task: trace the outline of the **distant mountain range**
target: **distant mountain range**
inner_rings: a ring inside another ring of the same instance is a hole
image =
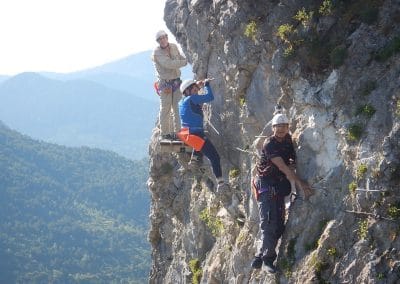
[[[153,101],[159,101],[158,97],[155,93],[154,89],[155,73],[151,56],[152,51],[146,51],[135,54],[126,57],[100,66],[80,71],[65,74],[46,72],[42,72],[41,74],[49,78],[65,81],[68,80],[86,80],[98,83],[113,89],[135,94],[135,96],[141,97]],[[191,70],[191,66],[188,65],[181,69],[182,75],[182,79],[189,78],[193,78],[193,74]]]
[[[68,146],[86,146],[110,150],[132,159],[138,159],[147,156],[147,146],[156,123],[159,107],[158,98],[153,88],[153,83],[155,79],[153,64],[150,58],[151,51],[146,51],[94,68],[68,74],[48,73],[23,73],[12,77],[0,76],[0,119],[13,129],[37,139]],[[191,77],[191,67],[187,66],[183,71],[182,78]]]
[[[71,73],[64,74],[56,73],[44,72],[39,73],[49,78],[65,81],[78,80],[85,80],[95,82],[103,85],[112,89],[134,94],[135,96],[149,100],[158,102],[158,97],[155,93],[153,86],[155,79],[155,74],[153,65],[151,59],[151,51],[148,51],[139,53],[93,68]]]
[[[91,149],[87,147],[71,148],[33,140],[10,129],[0,122],[0,283],[146,283],[150,266],[150,247],[146,239],[148,227],[149,201],[149,194],[146,188],[148,161],[144,159],[134,162],[109,151]]]
[[[7,80],[10,76],[8,76],[0,75],[0,85],[3,81]]]

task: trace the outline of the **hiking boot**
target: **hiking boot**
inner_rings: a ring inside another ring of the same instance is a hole
[[[207,166],[203,166],[203,165],[198,168],[199,173],[203,176],[207,176],[208,177],[212,175],[211,169]]]
[[[161,135],[161,140],[166,140],[177,141],[181,141],[177,136],[175,133],[171,133],[167,134]]]
[[[214,192],[214,183],[211,179],[207,177],[204,182],[204,183],[208,189],[212,192]]]
[[[264,256],[263,261],[263,265],[264,263],[263,270],[264,270],[269,273],[273,274],[276,273],[277,269],[274,265],[273,262],[274,261],[270,258],[265,258]]]
[[[179,137],[178,137],[176,133],[172,133],[171,135],[170,133],[171,139],[172,140],[177,141],[181,141]]]
[[[195,168],[198,169],[202,166],[203,162],[202,156],[194,155],[193,154],[188,164],[191,168]]]
[[[263,262],[262,258],[260,257],[255,257],[252,261],[251,263],[251,267],[254,269],[261,269]]]
[[[173,138],[171,134],[165,134],[161,136],[161,140],[173,140]]]

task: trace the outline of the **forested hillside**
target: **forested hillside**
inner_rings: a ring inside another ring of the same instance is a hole
[[[0,121],[0,283],[39,283],[96,282],[109,283],[113,281],[122,282],[142,283],[146,281],[150,263],[150,250],[146,240],[149,198],[145,185],[148,164],[146,160],[135,162],[128,160],[110,152],[86,148],[71,148],[35,141],[8,128]]]

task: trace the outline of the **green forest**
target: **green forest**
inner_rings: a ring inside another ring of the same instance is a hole
[[[147,241],[148,221],[150,198],[146,186],[148,171],[148,160],[132,161],[124,158],[112,152],[84,147],[78,148],[71,148],[33,140],[10,129],[0,122],[0,283],[140,283],[147,282],[150,265],[150,247]]]

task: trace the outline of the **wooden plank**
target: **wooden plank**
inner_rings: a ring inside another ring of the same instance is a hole
[[[186,152],[191,153],[193,149],[189,146],[184,144],[182,141],[168,140],[161,140],[160,142],[161,152],[164,153],[169,153],[173,152],[180,153],[184,153]]]
[[[184,143],[183,142],[179,140],[174,140],[164,139],[160,141],[160,145],[184,145]]]

